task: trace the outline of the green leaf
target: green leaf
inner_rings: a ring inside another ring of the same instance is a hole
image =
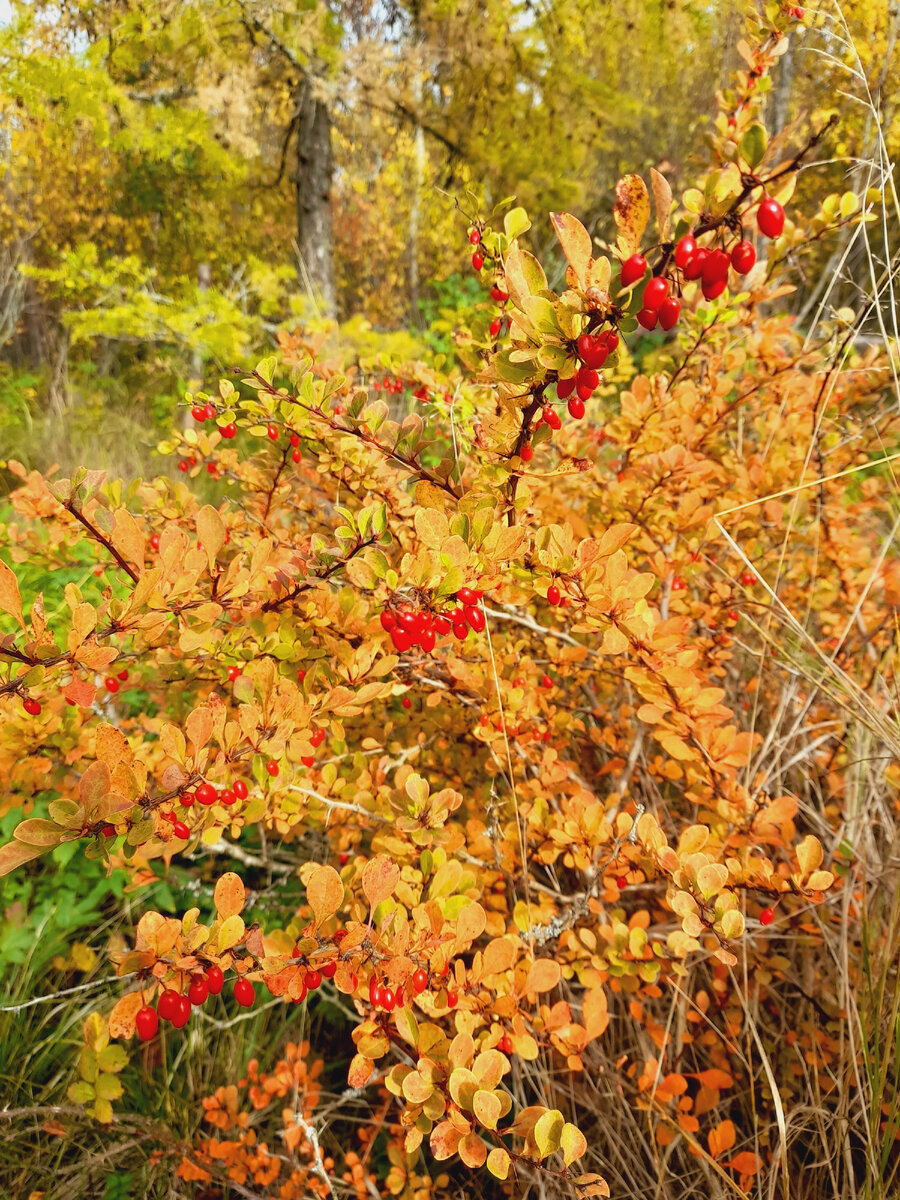
[[[739,152],[750,168],[756,168],[761,162],[765,155],[767,144],[767,136],[764,128],[760,123],[750,127],[741,139],[739,146]]]
[[[509,240],[513,241],[527,231],[532,225],[525,209],[518,205],[505,214],[504,221],[504,229]]]
[[[81,1104],[86,1104],[94,1099],[95,1095],[95,1091],[93,1085],[84,1081],[80,1081],[73,1084],[68,1088],[67,1095],[74,1103]]]

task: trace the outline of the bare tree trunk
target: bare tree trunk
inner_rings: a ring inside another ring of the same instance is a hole
[[[300,85],[298,97],[297,140],[297,230],[301,269],[317,301],[327,315],[334,316],[336,311],[333,252],[333,232],[331,198],[333,163],[330,117],[327,106],[315,92],[315,81],[307,75]]]

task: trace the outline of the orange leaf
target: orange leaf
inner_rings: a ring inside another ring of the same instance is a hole
[[[399,868],[395,862],[386,855],[378,855],[367,863],[363,871],[362,882],[362,887],[372,909],[391,895],[399,879],[400,873]]]
[[[227,872],[220,877],[216,884],[214,894],[214,903],[219,916],[226,918],[240,913],[244,907],[245,899],[245,890],[242,880],[235,872]]]
[[[114,1007],[108,1018],[108,1028],[110,1038],[129,1038],[135,1033],[135,1017],[137,1013],[144,1005],[144,999],[141,991],[135,991],[122,996]]]
[[[734,1124],[730,1120],[726,1120],[708,1133],[708,1144],[711,1155],[716,1158],[734,1146],[736,1136]]]
[[[752,1152],[741,1152],[732,1159],[723,1164],[742,1175],[753,1175],[758,1172],[760,1164],[759,1158]]]
[[[333,867],[326,865],[316,867],[307,882],[307,899],[313,911],[316,922],[320,925],[336,913],[344,899],[344,887],[339,874]]]
[[[525,985],[525,993],[549,992],[559,984],[561,977],[561,969],[559,963],[553,958],[539,958],[534,961],[530,969]]]

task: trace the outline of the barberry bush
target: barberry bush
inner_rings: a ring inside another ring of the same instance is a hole
[[[880,301],[834,312],[808,335],[779,310],[810,250],[845,226],[862,231],[883,212],[880,193],[827,195],[805,211],[792,202],[799,171],[828,143],[829,120],[770,144],[761,109],[794,12],[773,4],[741,48],[747,67],[721,97],[708,165],[678,199],[660,171],[624,176],[615,191],[615,244],[599,244],[572,214],[551,214],[565,268],[555,289],[527,242],[529,215],[508,203],[488,213],[466,198],[460,235],[485,295],[451,358],[391,365],[351,360],[303,328],[281,339],[280,352],[189,396],[161,453],[175,470],[128,486],[86,469],[67,479],[19,469],[0,562],[0,748],[9,831],[0,870],[38,877],[48,861],[101,863],[126,889],[109,907],[104,943],[115,972],[44,999],[78,994],[79,1043],[55,1047],[56,1102],[0,1112],[13,1143],[23,1113],[38,1144],[88,1147],[71,1174],[31,1183],[47,1196],[91,1193],[94,1150],[111,1137],[140,1149],[141,1194],[252,1197],[538,1195],[890,1195],[898,1174],[896,857],[889,843],[898,815],[895,637],[900,585],[892,464],[897,416],[889,350],[862,340]],[[24,999],[6,1010],[23,1022],[40,1006]],[[43,591],[28,584],[32,563],[43,563]]]

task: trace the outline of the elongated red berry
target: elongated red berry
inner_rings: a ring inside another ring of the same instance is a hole
[[[561,419],[556,411],[549,406],[545,406],[542,412],[542,416],[544,423],[554,430],[559,430],[562,424]]]
[[[530,445],[526,445],[521,450],[519,455],[524,462],[530,462],[534,456],[534,450]]]
[[[548,689],[554,687],[554,682],[552,678],[549,674],[544,674],[540,682],[542,687]]]
[[[240,978],[235,982],[234,989],[234,997],[238,1004],[243,1007],[249,1007],[253,1004],[255,997],[255,991],[252,983],[248,980],[244,978]]]
[[[564,379],[558,379],[556,385],[556,391],[558,399],[563,400],[568,398],[575,389],[577,382],[577,374]]]
[[[660,327],[667,331],[672,329],[679,320],[681,309],[681,302],[675,297],[669,297],[663,302],[658,311],[659,323]]]
[[[155,533],[150,536],[150,545],[153,550],[158,550],[160,543],[160,535]]]
[[[447,1003],[450,1008],[455,1008],[458,1003],[458,993],[455,991],[449,991],[447,997]]]
[[[481,609],[473,606],[467,606],[464,610],[464,615],[467,622],[471,628],[477,632],[483,631],[485,624],[485,619],[484,614]]]
[[[669,288],[668,280],[660,276],[656,276],[646,283],[643,293],[643,309],[658,309],[667,296]]]
[[[639,324],[645,329],[649,331],[655,328],[658,321],[658,310],[643,308],[636,314],[636,318]]]
[[[586,333],[580,336],[577,343],[578,355],[587,368],[601,369],[604,365],[609,354],[609,348],[606,339],[601,339]]]
[[[207,414],[205,405],[203,406],[194,406],[191,411],[193,419],[203,423],[207,418]]]
[[[149,1041],[156,1035],[159,1025],[159,1019],[157,1011],[149,1006],[144,1006],[135,1014],[135,1028],[140,1040]]]
[[[269,761],[266,765],[266,771],[273,778],[278,776],[279,772],[279,765],[274,761]]]
[[[175,821],[173,824],[173,832],[176,838],[183,840],[188,840],[190,837],[190,829],[186,824],[180,821]]]
[[[513,1047],[512,1041],[509,1035],[504,1034],[497,1044],[497,1049],[506,1055],[512,1053]]]
[[[599,375],[597,370],[583,365],[579,370],[576,377],[578,393],[582,399],[589,398],[599,384]],[[582,393],[587,392],[587,397]]]
[[[386,1011],[390,1012],[395,1008],[396,998],[393,989],[388,986],[381,988],[381,1007]]]
[[[472,256],[472,265],[475,271],[479,271],[483,268],[484,262],[483,254],[479,251],[475,251]]]
[[[279,436],[279,429],[274,423],[270,423],[267,427],[267,435],[270,440],[277,441]]]
[[[232,784],[232,789],[236,798],[242,800],[247,798],[248,794],[248,785],[244,780],[238,779]]]
[[[157,1006],[158,1015],[161,1020],[171,1021],[178,1010],[179,1006],[180,996],[178,992],[170,989],[165,989],[160,997]]]
[[[210,994],[217,995],[221,993],[224,983],[224,975],[220,967],[215,964],[211,964],[206,968],[205,975],[208,988]]]
[[[500,318],[495,318],[491,323],[489,327],[489,333],[492,338],[496,338],[499,334],[502,326],[502,322]]]
[[[737,243],[731,253],[731,264],[736,273],[740,275],[746,275],[751,271],[756,262],[756,254],[754,246],[747,240]]]
[[[412,986],[413,992],[417,995],[421,994],[427,987],[429,979],[428,974],[423,968],[417,968],[412,975]]]
[[[780,203],[767,196],[761,203],[757,211],[757,223],[760,230],[765,236],[771,239],[777,238],[783,231],[785,220],[785,213]]]
[[[680,269],[684,269],[687,264],[697,250],[697,244],[696,240],[692,234],[686,234],[679,239],[675,249],[674,258],[675,263]]]
[[[765,926],[771,925],[773,923],[775,916],[775,910],[771,907],[767,907],[762,910],[759,915],[760,923]]]
[[[217,795],[215,787],[211,784],[204,782],[197,788],[195,793],[198,803],[205,806],[209,806],[216,802]]]
[[[631,286],[645,275],[648,268],[647,260],[642,255],[634,254],[623,263],[621,273],[621,286],[627,288]]]
[[[228,666],[227,672],[229,681],[235,681],[240,676],[241,672],[240,667],[234,664]]]
[[[547,600],[549,604],[555,606],[560,603],[561,596],[560,589],[555,585],[549,585],[547,592]]]
[[[701,286],[702,293],[705,299],[710,301],[719,297],[725,290],[727,286],[727,279],[720,279],[712,283],[708,284],[704,282]]]
[[[702,276],[705,265],[709,257],[709,251],[704,248],[698,248],[685,265],[684,270],[684,279],[690,281],[698,279]]]
[[[187,993],[188,998],[192,1005],[199,1006],[205,1003],[210,991],[208,978],[200,975],[195,975],[192,980]]]
[[[705,288],[723,280],[727,280],[730,263],[730,258],[724,250],[718,248],[710,252],[704,264],[702,275],[702,282]]]
[[[583,417],[585,413],[585,407],[584,400],[579,396],[571,398],[568,402],[567,409],[570,417],[574,419],[579,419]]]
[[[42,710],[41,704],[36,700],[30,697],[26,697],[23,702],[23,707],[26,713],[32,716],[38,716]]]
[[[469,240],[472,245],[478,245],[481,240],[481,233],[476,227],[470,231]]]
[[[107,690],[112,693],[118,692],[119,688],[119,681],[114,677],[107,677],[104,681],[104,685]]]
[[[230,806],[234,804],[236,799],[235,791],[229,788],[223,788],[219,795],[219,802],[225,806]]]

